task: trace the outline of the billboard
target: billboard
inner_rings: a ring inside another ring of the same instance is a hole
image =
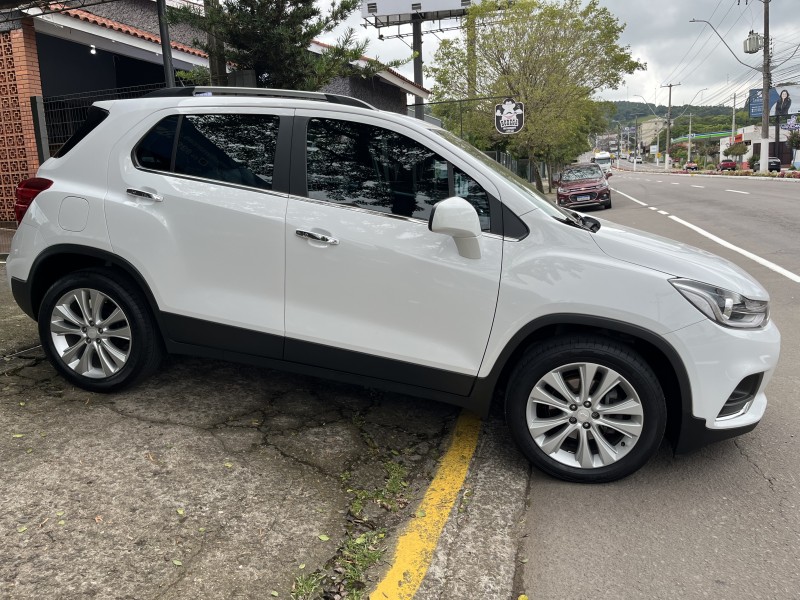
[[[786,116],[800,114],[800,85],[788,85],[769,89],[769,116]],[[758,118],[762,117],[763,107],[763,99],[762,89],[750,89],[748,98],[750,118]]]
[[[469,0],[363,0],[361,7],[362,17],[375,27],[381,27],[406,24],[418,19],[427,20],[438,20],[463,16],[473,1]]]

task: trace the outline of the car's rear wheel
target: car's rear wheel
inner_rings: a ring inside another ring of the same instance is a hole
[[[96,392],[110,392],[129,386],[157,369],[163,356],[161,340],[153,319],[140,293],[130,282],[105,269],[87,269],[66,276],[54,283],[45,295],[39,310],[38,320],[40,339],[51,363],[67,379],[79,387]]]
[[[542,471],[566,481],[590,483],[610,482],[627,476],[643,466],[656,452],[662,440],[666,422],[665,400],[658,380],[646,361],[630,347],[601,337],[571,336],[533,347],[522,358],[512,374],[507,390],[506,418],[514,440],[529,460]]]

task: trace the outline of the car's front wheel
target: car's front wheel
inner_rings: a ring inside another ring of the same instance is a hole
[[[128,281],[105,269],[88,269],[70,274],[55,282],[46,293],[38,314],[39,335],[44,349],[54,367],[67,379],[79,387],[96,392],[109,392],[124,388],[156,370],[163,355],[161,340],[153,319],[139,291]]]
[[[511,376],[506,395],[506,418],[514,440],[529,460],[542,471],[566,481],[590,483],[610,482],[627,476],[643,466],[656,452],[662,440],[666,422],[665,400],[658,379],[644,359],[630,347],[602,337],[571,336],[535,346],[525,353]]]

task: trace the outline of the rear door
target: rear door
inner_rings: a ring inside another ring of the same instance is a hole
[[[106,210],[110,239],[115,252],[133,264],[148,281],[169,330],[169,336],[177,341],[278,358],[282,355],[285,251],[284,225],[288,183],[288,152],[281,152],[282,145],[288,145],[292,110],[265,110],[237,108],[235,112],[221,110],[179,111],[157,115],[133,132],[124,133],[112,156]],[[245,330],[260,332],[258,336],[248,335]]]

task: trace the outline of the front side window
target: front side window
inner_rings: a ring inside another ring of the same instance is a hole
[[[136,147],[135,154],[137,164],[143,168],[216,180],[222,182],[264,189],[272,189],[276,148],[280,117],[272,115],[248,114],[205,114],[201,115],[173,115],[164,119],[149,131]]]
[[[464,197],[477,208],[483,229],[489,229],[489,197],[473,179],[449,165],[447,161],[425,146],[401,134],[376,126],[339,120],[314,118],[309,121],[307,139],[307,185],[310,198],[409,217],[427,220],[435,203],[454,195]]]

